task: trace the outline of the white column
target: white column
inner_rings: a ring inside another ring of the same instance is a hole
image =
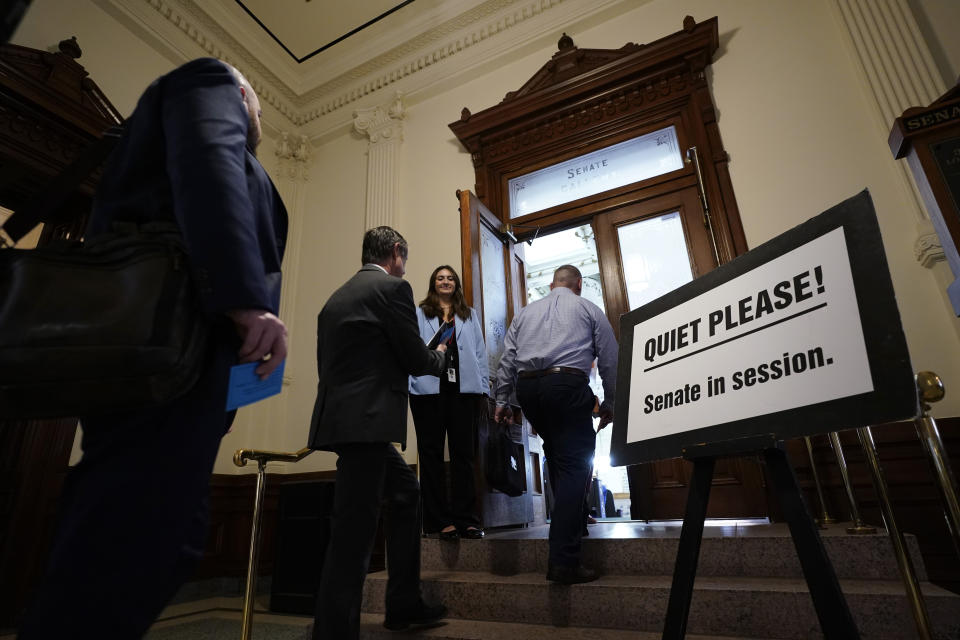
[[[281,293],[281,316],[287,325],[291,341],[296,334],[292,326],[295,315],[295,305],[301,250],[300,241],[302,233],[305,190],[304,186],[309,178],[310,146],[307,136],[282,131],[276,144],[275,153],[277,160],[277,174],[276,187],[287,208],[288,214],[288,226],[287,241],[283,265],[283,273]]]
[[[400,184],[398,168],[403,132],[402,120],[405,114],[401,93],[397,92],[389,104],[356,111],[354,115],[354,128],[368,137],[368,160],[366,198],[365,229],[384,225],[396,227]]]
[[[848,35],[857,60],[862,70],[878,113],[882,129],[879,133],[886,139],[895,119],[910,107],[928,105],[945,92],[947,87],[935,64],[907,0],[829,0],[837,9],[840,20]],[[923,230],[929,224],[922,199],[906,162],[897,162],[907,190],[913,193],[915,219]]]

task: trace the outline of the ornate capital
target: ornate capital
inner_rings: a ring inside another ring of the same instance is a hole
[[[914,249],[915,257],[922,266],[928,268],[932,268],[936,263],[946,259],[943,247],[940,239],[930,224],[927,229],[922,229],[919,234],[914,243]]]
[[[402,121],[406,114],[401,92],[396,92],[393,99],[387,104],[367,109],[357,110],[354,115],[354,128],[359,132],[366,135],[372,144],[390,140],[402,141],[403,132]]]
[[[299,179],[304,181],[308,180],[308,167],[311,153],[308,138],[304,135],[298,135],[283,131],[276,145],[275,154],[279,160],[278,165],[283,175],[293,180]]]

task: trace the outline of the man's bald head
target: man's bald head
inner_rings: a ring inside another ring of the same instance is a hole
[[[582,275],[578,268],[571,265],[563,265],[555,270],[553,280],[550,286],[551,290],[558,286],[570,289],[579,296],[581,294],[582,286]]]
[[[245,108],[249,114],[250,122],[248,130],[247,142],[251,151],[255,151],[261,140],[262,136],[261,119],[262,113],[258,97],[252,86],[245,76],[238,69],[227,63],[223,63],[226,64],[233,74],[240,88],[241,95]]]

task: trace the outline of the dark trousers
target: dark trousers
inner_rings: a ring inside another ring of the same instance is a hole
[[[440,394],[434,395],[410,395],[410,404],[417,435],[423,508],[423,530],[427,533],[436,532],[451,524],[461,531],[471,526],[480,526],[476,510],[476,491],[474,474],[477,394]],[[447,487],[444,469],[444,439],[448,442],[450,457],[450,469],[451,501],[447,500]]]
[[[363,588],[382,506],[384,510],[388,579],[386,594],[386,609],[388,616],[418,605],[420,598],[419,488],[415,475],[391,443],[359,443],[341,445],[335,449],[338,456],[332,527],[319,589],[313,636],[314,640],[350,640],[358,637]]]
[[[83,458],[67,476],[60,504],[59,525],[53,541],[46,574],[36,600],[24,620],[18,636],[21,640],[61,638],[132,639],[141,637],[184,581],[189,578],[205,547],[208,518],[209,481],[220,440],[234,414],[225,412],[228,369],[235,362],[236,338],[229,334],[215,334],[208,345],[211,352],[205,372],[192,391],[167,406],[147,411],[127,412],[83,420]]]
[[[595,399],[584,377],[571,374],[554,374],[536,378],[519,378],[517,388],[517,398],[528,420],[543,440],[550,482],[552,486],[554,498],[549,537],[549,562],[554,565],[575,566],[580,562],[581,540],[584,523],[584,501],[586,488],[591,472],[590,460],[595,448],[595,436],[591,415]]]

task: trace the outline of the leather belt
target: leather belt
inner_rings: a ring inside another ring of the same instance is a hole
[[[581,370],[576,368],[563,366],[557,366],[540,370],[528,371],[522,371],[517,374],[519,378],[534,378],[554,374],[571,374],[576,375],[585,379],[589,379],[587,375]]]

